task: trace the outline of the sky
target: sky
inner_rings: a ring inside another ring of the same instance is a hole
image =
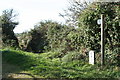
[[[14,9],[15,13],[19,14],[16,19],[19,23],[19,24],[14,30],[15,33],[20,33],[24,31],[31,30],[29,29],[34,28],[34,25],[41,21],[47,20],[51,20],[56,21],[62,23],[66,22],[65,21],[64,18],[60,17],[59,14],[59,13],[63,13],[63,10],[66,9],[67,5],[68,7],[68,0],[1,0],[0,3],[0,14],[1,16],[2,11],[6,9]]]
[[[0,15],[1,15],[3,10],[10,9],[14,9],[15,13],[19,14],[16,19],[19,23],[19,25],[17,25],[17,26],[14,30],[15,33],[20,33],[24,31],[28,31],[33,28],[34,28],[34,25],[41,21],[48,20],[56,21],[60,23],[65,23],[65,21],[63,17],[59,16],[59,13],[64,13],[64,10],[67,9],[68,5],[69,7],[69,0],[1,0],[0,3]]]

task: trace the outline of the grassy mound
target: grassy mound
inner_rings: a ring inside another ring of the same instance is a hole
[[[111,66],[105,66],[101,68],[100,66],[96,64],[97,65],[91,65],[82,61],[78,60],[75,60],[67,62],[63,62],[62,59],[58,58],[53,58],[52,56],[52,59],[50,54],[55,55],[55,53],[52,54],[52,52],[46,53],[36,54],[28,52],[24,52],[19,50],[4,49],[3,51],[2,49],[2,55],[3,61],[6,61],[7,63],[15,65],[20,67],[22,70],[32,72],[30,73],[34,75],[38,75],[42,78],[119,78],[120,76],[120,74],[119,67],[113,66],[115,65]]]

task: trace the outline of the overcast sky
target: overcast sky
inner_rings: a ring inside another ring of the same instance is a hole
[[[13,9],[17,12],[15,13],[19,13],[18,17],[17,18],[17,19],[19,23],[19,24],[14,30],[15,33],[20,33],[27,30],[30,30],[30,28],[34,28],[34,25],[39,22],[43,20],[43,21],[46,20],[51,20],[64,23],[65,22],[63,18],[59,16],[59,13],[63,13],[64,11],[62,10],[67,9],[69,3],[67,2],[70,0],[0,0],[0,14],[1,16],[2,11],[6,9]]]

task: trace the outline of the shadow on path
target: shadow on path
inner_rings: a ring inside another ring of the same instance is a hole
[[[2,61],[2,78],[31,78],[35,80],[37,78],[35,76],[27,72],[23,72],[22,68],[21,70],[19,66],[13,65],[8,63],[4,61]]]

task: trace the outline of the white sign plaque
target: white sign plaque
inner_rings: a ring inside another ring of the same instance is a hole
[[[97,25],[98,23],[100,26],[101,22],[101,19],[98,19],[97,21]]]
[[[95,63],[95,54],[93,50],[89,51],[89,64],[90,64],[94,65]]]

